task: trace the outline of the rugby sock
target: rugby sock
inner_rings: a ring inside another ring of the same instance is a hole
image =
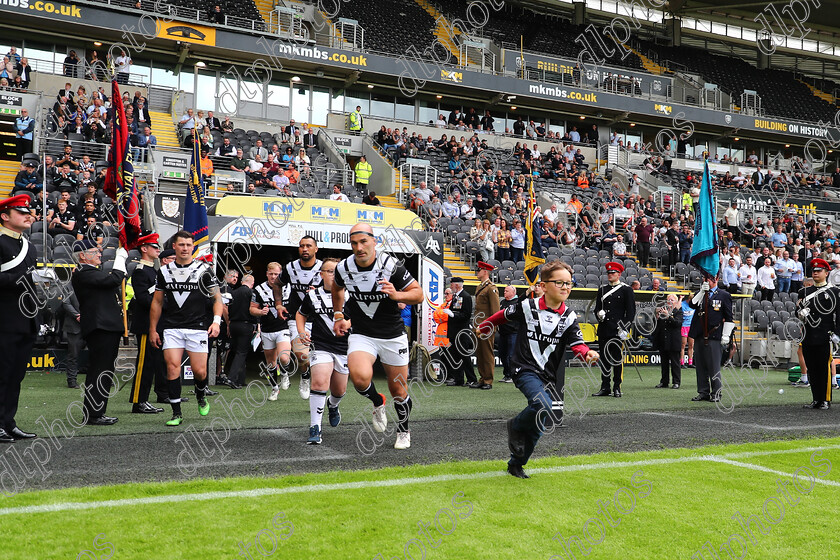
[[[207,386],[207,380],[206,378],[202,380],[195,379],[195,391],[196,399],[200,401],[200,400],[204,399],[205,395],[205,390]]]
[[[277,375],[277,369],[276,364],[269,364],[267,370],[267,375],[268,379],[272,386],[272,388],[278,388]]]
[[[800,382],[804,384],[810,383],[809,382],[808,374],[806,373],[805,373],[801,375]]]
[[[372,401],[373,405],[376,407],[383,405],[384,401],[381,395],[377,391],[372,380],[370,384],[365,390],[357,390],[358,393]]]
[[[326,399],[326,391],[321,391],[311,390],[309,399],[310,409],[310,426],[321,426],[323,412]]]
[[[307,364],[301,374],[302,379],[310,379],[311,375],[309,365]]]
[[[397,413],[398,425],[397,432],[405,432],[409,431],[408,426],[408,421],[412,406],[412,402],[408,394],[405,399],[401,401],[396,399],[394,401],[394,406]]]
[[[179,377],[173,380],[167,380],[167,384],[170,403],[173,411],[173,415],[181,415],[181,406],[180,402],[181,394],[181,382]]]
[[[334,408],[338,407],[340,402],[342,399],[344,395],[336,396],[335,395],[331,393],[329,397],[329,403],[328,403],[330,408]]]

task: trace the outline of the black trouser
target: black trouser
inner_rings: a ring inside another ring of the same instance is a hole
[[[694,347],[694,364],[696,371],[697,386],[698,394],[704,397],[715,397],[719,398],[722,385],[720,376],[721,368],[722,345],[719,340],[712,340],[706,341],[702,338],[698,338],[695,342]]]
[[[498,353],[499,358],[503,366],[503,373],[504,377],[512,377],[511,360],[513,357],[517,339],[517,332],[508,333],[500,332],[499,340]]]
[[[446,350],[448,357],[448,362],[449,376],[459,384],[463,384],[465,377],[467,382],[472,383],[477,381],[477,379],[471,359],[471,356],[465,354],[458,348],[471,348],[476,344],[468,339],[466,335],[461,334],[461,337],[454,336],[450,336],[450,345]],[[463,332],[471,334],[466,328]]]
[[[18,159],[22,159],[26,153],[32,153],[33,147],[33,140],[20,137],[16,138],[17,151],[17,155]]]
[[[831,402],[832,384],[831,366],[832,359],[830,343],[826,342],[825,344],[802,346],[803,354],[807,370],[813,400],[819,402]]]
[[[791,280],[790,287],[790,293],[797,293],[801,289],[803,285],[803,281],[801,280]]]
[[[773,301],[775,290],[774,288],[767,288],[759,287],[759,291],[761,294],[761,301]]]
[[[602,334],[599,332],[598,338],[600,359],[598,361],[602,373],[601,386],[601,390],[610,391],[610,381],[612,377],[614,389],[619,389],[623,379],[623,343],[616,333],[606,332]]]
[[[247,322],[234,321],[230,323],[231,343],[231,352],[233,356],[228,374],[229,379],[238,385],[244,385],[246,374],[245,366],[247,357],[250,350],[251,341],[254,331],[254,324]]]
[[[660,383],[664,385],[669,385],[669,374],[673,384],[681,384],[681,380],[680,351],[662,350],[660,351],[661,363],[661,378]]]
[[[679,250],[678,246],[674,246],[668,250],[668,265],[674,266],[679,260]]]
[[[78,333],[71,333],[67,332],[68,352],[66,362],[66,376],[68,381],[76,380],[78,373],[78,361],[80,353],[84,346],[85,342],[80,332]],[[73,318],[69,318],[65,320],[76,320]]]
[[[148,340],[148,334],[136,334],[138,353],[135,368],[135,374],[132,385],[129,402],[134,403],[148,402],[153,380],[158,400],[168,399],[168,389],[166,379],[166,366],[162,349],[154,347]]]
[[[85,380],[84,410],[86,419],[98,418],[106,414],[108,396],[113,382],[115,363],[118,354],[121,332],[113,332],[96,329],[85,337],[89,351],[88,369]]]
[[[8,431],[16,428],[15,417],[18,407],[21,383],[25,376],[27,365],[35,339],[35,334],[3,333],[0,337],[0,393],[0,427]]]
[[[642,267],[646,267],[648,265],[650,250],[651,242],[639,242],[637,247],[639,260]]]

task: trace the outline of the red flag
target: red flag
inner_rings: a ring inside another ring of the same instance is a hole
[[[134,172],[129,133],[124,108],[117,81],[115,79],[112,83],[112,94],[113,124],[111,149],[108,158],[109,165],[103,188],[104,194],[115,201],[118,214],[118,226],[120,245],[128,251],[137,246],[137,240],[142,234],[138,191]]]

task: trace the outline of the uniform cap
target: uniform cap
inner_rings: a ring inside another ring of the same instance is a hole
[[[159,235],[156,233],[152,233],[139,237],[137,241],[137,246],[146,245],[146,244],[151,245],[159,246]]]
[[[462,284],[463,282],[463,278],[461,277],[453,277],[450,279],[450,283],[458,283]]]
[[[810,263],[813,270],[817,270],[821,269],[830,271],[831,267],[827,261],[821,258],[815,258]]]
[[[625,270],[624,269],[623,265],[617,262],[608,262],[605,266],[606,271],[609,272],[613,272],[613,271],[621,273]]]
[[[495,270],[495,266],[491,264],[482,261],[478,261],[477,266],[481,269],[491,271]]]
[[[73,245],[73,251],[77,253],[82,252],[93,249],[99,247],[94,241],[87,239],[77,240]]]
[[[27,194],[20,194],[0,201],[0,211],[11,209],[13,209],[29,213],[30,209],[29,205],[31,200]]]
[[[159,258],[162,259],[170,258],[175,256],[175,251],[172,249],[167,249],[165,250],[164,250],[160,253]]]

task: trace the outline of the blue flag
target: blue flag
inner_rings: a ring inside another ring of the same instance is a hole
[[[193,134],[193,146],[189,180],[184,213],[184,230],[194,235],[195,247],[194,255],[198,255],[204,248],[199,246],[209,240],[209,234],[207,212],[204,197],[205,188],[201,169],[200,146],[197,135]]]
[[[706,277],[717,277],[720,266],[716,218],[716,205],[709,172],[708,163],[706,160],[700,190],[700,194],[695,218],[694,235],[690,260]]]

